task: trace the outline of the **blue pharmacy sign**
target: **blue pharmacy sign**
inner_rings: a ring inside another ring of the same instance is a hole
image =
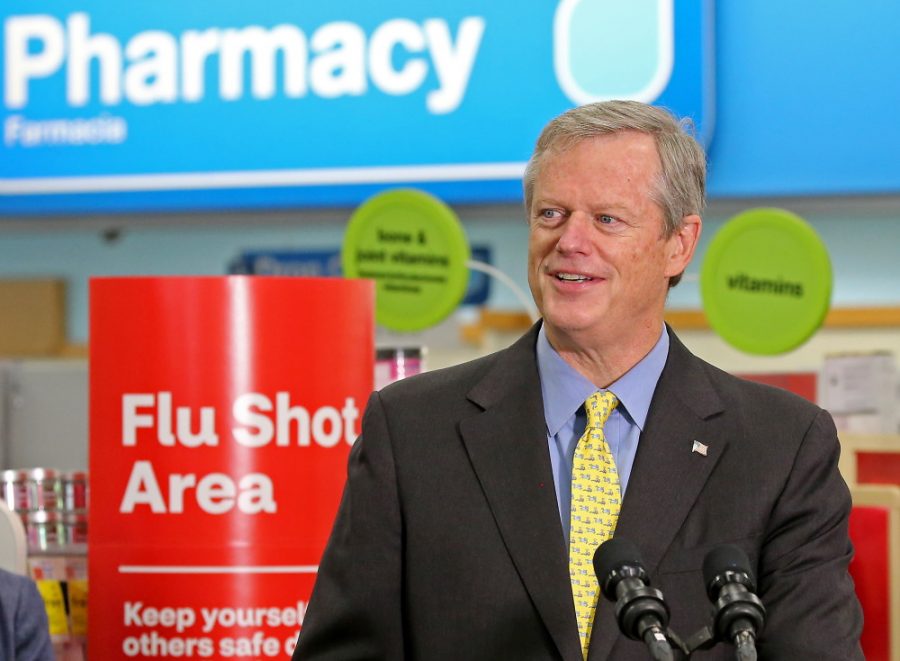
[[[0,214],[355,205],[380,188],[413,184],[454,203],[518,201],[523,166],[543,124],[571,106],[602,99],[631,98],[663,105],[694,120],[704,138],[712,132],[712,0],[570,0],[524,5],[510,0],[397,0],[388,4],[341,0],[323,3],[169,0],[123,5],[110,0],[34,2],[6,0],[2,8],[2,158],[0,162]]]

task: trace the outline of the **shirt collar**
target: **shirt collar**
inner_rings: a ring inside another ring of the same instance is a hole
[[[543,324],[539,331],[536,347],[536,353],[544,406],[544,415],[550,435],[556,435],[565,423],[570,419],[589,396],[600,389],[566,362],[548,342]],[[667,358],[669,347],[669,337],[664,326],[658,341],[647,355],[607,389],[615,394],[625,412],[639,429],[643,431],[653,394]]]

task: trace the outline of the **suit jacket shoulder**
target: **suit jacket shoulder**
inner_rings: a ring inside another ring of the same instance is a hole
[[[770,616],[759,648],[775,658],[861,659],[858,647],[861,617],[847,568],[852,552],[847,530],[850,505],[849,492],[837,469],[839,444],[831,417],[817,406],[786,391],[736,378],[692,355],[670,331],[670,354],[656,389],[638,450],[616,533],[636,542],[654,579],[673,600],[673,628],[689,633],[701,627],[709,616],[702,576],[703,556],[725,542],[742,546],[749,556]]]
[[[566,554],[553,485],[534,348],[537,327],[508,349],[465,364],[404,379],[372,395],[363,418],[362,434],[351,454],[347,486],[332,536],[324,556],[294,659],[408,658],[433,660],[514,658],[522,661],[555,659],[582,661],[569,582]]]
[[[532,382],[539,387],[537,365],[534,348],[540,324],[536,324],[531,330],[510,346],[497,352],[457,365],[427,372],[404,379],[383,388],[380,393],[383,401],[390,403],[396,401],[406,403],[430,400],[443,402],[471,394],[474,401],[484,408],[512,387],[520,385],[523,380]]]

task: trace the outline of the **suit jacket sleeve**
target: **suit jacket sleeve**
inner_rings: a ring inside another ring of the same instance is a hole
[[[33,581],[25,577],[0,570],[0,658],[9,658],[18,661],[53,661],[54,656],[44,603]]]
[[[775,505],[761,550],[758,581],[761,597],[769,615],[759,647],[760,659],[808,659],[844,661],[864,658],[858,644],[862,625],[862,615],[847,568],[852,555],[848,532],[848,518],[851,507],[850,493],[837,468],[840,449],[834,424],[828,412],[820,411],[808,429],[798,451],[788,479]]]
[[[16,634],[17,642],[17,653],[15,657],[17,661],[52,661],[54,657],[49,631],[48,621],[43,600],[34,583],[26,578],[23,587],[20,606],[17,612]]]
[[[378,392],[370,397],[362,425],[362,434],[351,451],[347,481],[334,527],[323,557],[293,659],[339,661],[343,659],[403,659],[403,642],[401,620],[401,587],[402,525],[389,431]]]

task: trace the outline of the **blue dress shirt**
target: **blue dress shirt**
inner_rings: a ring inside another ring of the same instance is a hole
[[[563,531],[567,545],[569,540],[572,466],[577,443],[584,431],[586,420],[583,404],[590,395],[601,390],[566,362],[550,344],[542,325],[538,336],[536,351],[553,476]],[[622,494],[624,498],[638,445],[640,434],[643,430],[654,391],[668,356],[669,338],[664,326],[658,341],[646,356],[607,389],[615,394],[619,402],[604,426],[604,434],[617,466]]]

